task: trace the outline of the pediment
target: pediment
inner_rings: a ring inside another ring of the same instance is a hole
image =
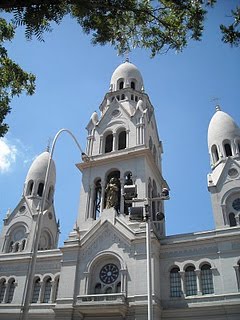
[[[235,179],[239,179],[240,173],[240,166],[239,162],[234,159],[230,157],[229,157],[225,163],[221,163],[216,167],[211,175],[212,182],[210,186],[217,186],[217,187],[227,183]]]
[[[24,220],[32,218],[31,210],[29,206],[29,204],[26,198],[24,196],[12,212],[9,211],[6,215],[4,222],[5,225],[9,225],[13,223],[15,219],[16,220]]]
[[[100,219],[99,222],[85,234],[81,239],[81,245],[85,256],[86,255],[94,255],[101,251],[121,251],[130,253],[133,249],[132,242],[135,238],[134,233],[130,229],[123,225],[121,227],[118,223],[114,224],[108,220],[105,220],[102,224]]]
[[[116,100],[114,100],[110,105],[98,123],[96,127],[99,134],[101,134],[108,129],[112,128],[115,126],[125,125],[123,126],[126,127],[126,124],[131,121],[131,116],[121,103]]]

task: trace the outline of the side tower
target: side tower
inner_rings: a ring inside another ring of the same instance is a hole
[[[49,156],[49,152],[46,151],[39,155],[32,164],[27,174],[23,190],[23,194],[21,199],[18,204],[12,212],[8,212],[4,220],[4,224],[0,240],[0,252],[3,253],[30,251],[33,244],[36,225],[38,215],[39,205],[42,198],[45,178]],[[56,174],[55,165],[53,161],[52,161],[50,169],[50,176],[47,188],[47,193],[45,209],[46,210],[43,217],[42,231],[39,246],[39,250],[53,249],[57,247],[59,231],[59,227],[57,222],[53,203]]]
[[[137,204],[129,204],[124,198],[124,185],[131,185],[136,187],[138,198],[148,199],[151,210],[153,220],[157,220],[157,212],[164,213],[163,203],[158,200],[153,201],[149,199],[159,197],[162,189],[168,187],[162,176],[161,157],[163,151],[162,144],[159,139],[153,107],[148,96],[144,91],[143,80],[141,74],[135,65],[127,61],[117,67],[111,78],[109,92],[107,92],[100,106],[100,117],[94,111],[87,126],[88,135],[86,152],[92,160],[77,164],[82,173],[82,184],[79,213],[77,224],[84,234],[101,216],[103,212],[109,208],[114,207],[116,214],[128,221],[129,206],[133,206]],[[157,231],[160,237],[165,235],[165,225],[163,220]],[[109,198],[109,191],[112,183],[115,184],[115,200]]]
[[[210,122],[208,130],[208,146],[210,155],[212,172],[208,176],[208,190],[210,190],[215,224],[217,229],[231,227],[239,225],[240,215],[240,128],[228,114],[220,110],[220,106],[216,106],[216,112]]]

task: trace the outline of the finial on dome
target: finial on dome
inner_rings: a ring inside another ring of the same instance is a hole
[[[219,105],[217,105],[216,108],[216,112],[219,111],[221,111],[221,109]]]
[[[125,53],[125,61],[123,62],[130,62],[129,56],[129,52],[128,49]]]

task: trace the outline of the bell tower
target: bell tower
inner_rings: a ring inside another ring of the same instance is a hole
[[[27,174],[23,190],[22,197],[18,204],[12,212],[8,211],[4,220],[4,224],[0,240],[0,252],[5,253],[28,252],[32,250],[36,226],[38,215],[39,205],[42,199],[46,172],[48,163],[49,152],[45,151],[34,160]],[[59,232],[59,226],[56,219],[53,201],[56,177],[56,171],[54,161],[51,162],[48,184],[46,188],[47,194],[43,219],[42,230],[39,245],[39,250],[44,250],[57,248]]]
[[[212,171],[208,176],[208,190],[210,191],[216,229],[232,227],[240,225],[240,146],[240,128],[228,114],[222,111],[218,105],[216,111],[210,122],[208,130],[208,145],[211,162],[211,167]]]
[[[86,128],[88,133],[86,153],[89,157],[89,161],[85,161],[76,165],[82,171],[82,184],[79,213],[77,224],[81,232],[85,232],[110,209],[114,210],[114,214],[130,225],[129,218],[129,206],[143,206],[143,203],[129,203],[124,196],[124,187],[133,185],[139,199],[146,199],[150,207],[153,221],[157,220],[158,212],[164,218],[164,210],[163,201],[151,199],[159,197],[163,188],[168,188],[167,184],[162,175],[162,165],[161,167],[163,148],[159,137],[154,113],[154,109],[148,96],[145,92],[142,75],[135,65],[127,61],[116,68],[112,75],[109,90],[106,94],[99,108],[100,114],[94,111]],[[165,225],[164,221],[157,226],[160,237],[165,235]]]

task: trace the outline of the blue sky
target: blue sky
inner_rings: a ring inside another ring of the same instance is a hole
[[[154,107],[160,138],[163,142],[163,175],[171,188],[171,198],[166,204],[166,229],[168,235],[214,229],[210,196],[207,190],[207,174],[210,170],[207,142],[207,131],[209,122],[215,111],[216,102],[213,98],[218,98],[221,109],[229,114],[240,124],[240,112],[239,103],[240,99],[239,80],[240,68],[239,49],[231,48],[220,41],[219,23],[229,21],[227,14],[237,1],[229,1],[220,1],[216,9],[212,10],[207,18],[204,36],[201,42],[193,42],[181,53],[169,52],[150,60],[150,53],[145,50],[136,50],[130,54],[130,61],[136,65],[142,73],[146,92],[149,96]],[[70,128],[84,149],[86,144],[86,126],[93,111],[97,111],[102,100],[109,87],[111,75],[117,66],[124,61],[124,57],[118,56],[116,51],[110,46],[91,46],[90,37],[83,35],[80,28],[75,21],[67,17],[61,25],[55,27],[53,32],[45,35],[45,42],[25,41],[22,29],[18,29],[16,37],[8,46],[10,56],[26,70],[37,75],[37,83],[36,94],[31,97],[23,95],[13,100],[11,114],[6,118],[11,130],[0,143],[0,228],[7,210],[16,206],[20,200],[26,175],[33,159],[46,149],[49,138],[53,138],[60,128]],[[69,136],[63,134],[57,143],[54,155],[57,171],[57,180],[55,196],[55,210],[61,224],[60,246],[74,226],[78,212],[81,176],[75,165],[81,159],[78,150]]]

